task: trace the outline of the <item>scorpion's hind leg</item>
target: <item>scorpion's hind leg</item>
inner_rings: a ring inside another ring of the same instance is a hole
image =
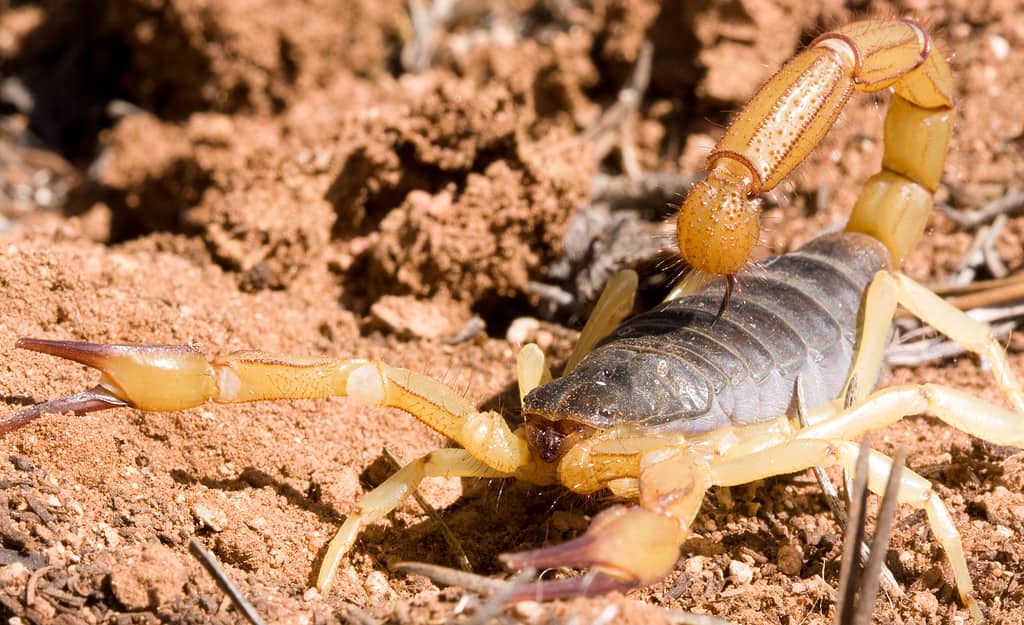
[[[969,351],[987,360],[997,383],[1018,414],[1006,427],[1024,427],[1024,389],[1011,368],[1004,349],[993,337],[989,326],[976,321],[926,288],[900,273],[880,271],[873,280],[866,297],[861,338],[850,379],[872,380],[877,376],[889,330],[898,303],[916,316]],[[972,434],[992,440],[989,436],[969,430]],[[1016,440],[1024,442],[1024,430]]]
[[[639,497],[639,505],[617,505],[598,514],[582,536],[565,543],[535,550],[503,555],[502,560],[511,569],[540,568],[570,566],[591,568],[592,572],[581,577],[536,582],[524,585],[509,600],[541,600],[599,594],[653,584],[671,572],[678,558],[679,548],[689,535],[689,526],[697,513],[709,484],[707,464],[685,442],[636,454],[631,476],[619,472],[611,483],[630,483]],[[574,467],[570,470],[593,474],[613,472],[624,456],[609,457],[606,465],[598,453],[589,465]],[[621,450],[635,444],[637,448],[645,446],[645,441],[619,438],[609,442]]]
[[[711,467],[711,480],[714,485],[739,485],[772,476],[792,473],[816,466],[827,466],[836,462],[851,474],[855,471],[859,449],[858,445],[847,440],[827,440],[801,437],[741,458],[719,462]],[[952,569],[956,586],[962,600],[974,619],[980,622],[984,620],[976,600],[960,535],[947,509],[928,480],[908,469],[903,469],[899,483],[898,502],[925,510],[932,531],[944,549]],[[868,488],[877,495],[884,495],[893,460],[879,452],[871,451],[868,467]]]

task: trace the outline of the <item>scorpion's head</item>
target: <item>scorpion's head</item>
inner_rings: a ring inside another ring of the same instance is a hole
[[[640,428],[654,427],[684,419],[701,411],[708,405],[706,381],[656,349],[626,349],[607,346],[590,353],[571,374],[536,388],[524,397],[523,406],[528,441],[533,454],[547,462],[556,462],[576,443],[597,431],[617,426],[634,425]]]

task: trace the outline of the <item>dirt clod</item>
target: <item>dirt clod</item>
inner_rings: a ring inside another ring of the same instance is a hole
[[[185,567],[174,552],[168,548],[158,544],[152,544],[139,549],[133,549],[125,559],[113,567],[110,576],[110,588],[117,600],[128,610],[135,611],[166,605],[182,596],[183,588],[188,576]]]

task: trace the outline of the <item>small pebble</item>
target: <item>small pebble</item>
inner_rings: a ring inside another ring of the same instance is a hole
[[[386,576],[381,571],[374,571],[367,576],[363,584],[370,600],[376,602],[394,599],[394,592],[388,583]]]
[[[221,532],[228,526],[228,519],[226,514],[221,509],[203,504],[195,504],[192,509],[193,516],[199,524],[215,532]]]
[[[514,605],[513,610],[516,616],[526,623],[538,623],[544,618],[545,612],[541,604],[534,601],[520,601]]]
[[[22,586],[26,583],[30,573],[28,569],[20,562],[15,562],[6,566],[0,567],[0,586],[4,586],[15,585]]]
[[[506,333],[506,340],[513,345],[519,346],[531,341],[538,331],[540,326],[539,322],[536,318],[528,317],[520,317],[513,320]]]
[[[694,556],[687,559],[684,565],[684,569],[689,575],[694,576],[699,575],[702,571],[707,558],[703,556]]]
[[[934,615],[938,610],[939,605],[937,599],[932,593],[926,592],[916,592],[913,598],[913,602],[915,609],[926,615]]]
[[[1009,56],[1011,49],[1009,42],[1004,38],[998,35],[989,35],[987,42],[992,53],[996,60],[1004,60]]]
[[[310,587],[304,592],[303,597],[303,601],[309,602],[320,598],[321,594],[318,589],[314,587]]]
[[[32,472],[35,467],[28,458],[14,454],[10,454],[9,459],[17,470],[25,472]]]
[[[753,572],[749,565],[737,560],[731,560],[729,566],[729,578],[735,585],[745,585],[750,584],[753,578]]]

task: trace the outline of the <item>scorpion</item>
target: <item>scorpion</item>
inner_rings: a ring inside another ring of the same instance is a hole
[[[707,490],[835,463],[852,471],[859,451],[853,439],[910,415],[926,413],[991,443],[1024,447],[1024,389],[991,331],[897,270],[922,236],[941,175],[954,118],[951,70],[924,30],[911,20],[858,21],[821,35],[761,87],[709,156],[707,177],[694,185],[680,208],[676,231],[680,254],[698,274],[718,278],[673,294],[658,307],[628,319],[637,285],[636,273],[626,270],[610,279],[559,378],[553,380],[542,350],[530,343],[518,354],[517,373],[524,422],[513,429],[499,412],[478,410],[457,391],[426,376],[379,361],[301,357],[248,351],[210,357],[188,346],[105,344],[22,338],[16,346],[84,363],[103,373],[95,388],[31,406],[0,422],[1,434],[49,412],[86,412],[119,407],[176,412],[205,404],[336,396],[405,410],[459,446],[435,450],[409,463],[366,494],[329,543],[315,583],[325,593],[362,528],[394,510],[427,477],[515,478],[540,485],[559,484],[582,495],[605,490],[624,500],[597,514],[584,534],[563,544],[500,556],[510,569],[572,566],[593,569],[588,576],[528,583],[512,598],[555,597],[603,593],[656,583],[671,572]],[[845,228],[753,267],[749,255],[759,236],[760,194],[776,186],[817,144],[854,90],[872,92],[890,88],[893,92],[886,116],[882,169],[866,182]],[[957,390],[932,384],[894,386],[873,391],[897,304],[986,360],[1012,411]],[[898,502],[924,510],[932,532],[944,549],[961,599],[975,619],[982,620],[961,539],[949,511],[926,479],[908,469],[898,482]],[[873,451],[869,463],[868,488],[883,495],[892,459]],[[801,388],[811,409],[799,423],[791,405]]]

